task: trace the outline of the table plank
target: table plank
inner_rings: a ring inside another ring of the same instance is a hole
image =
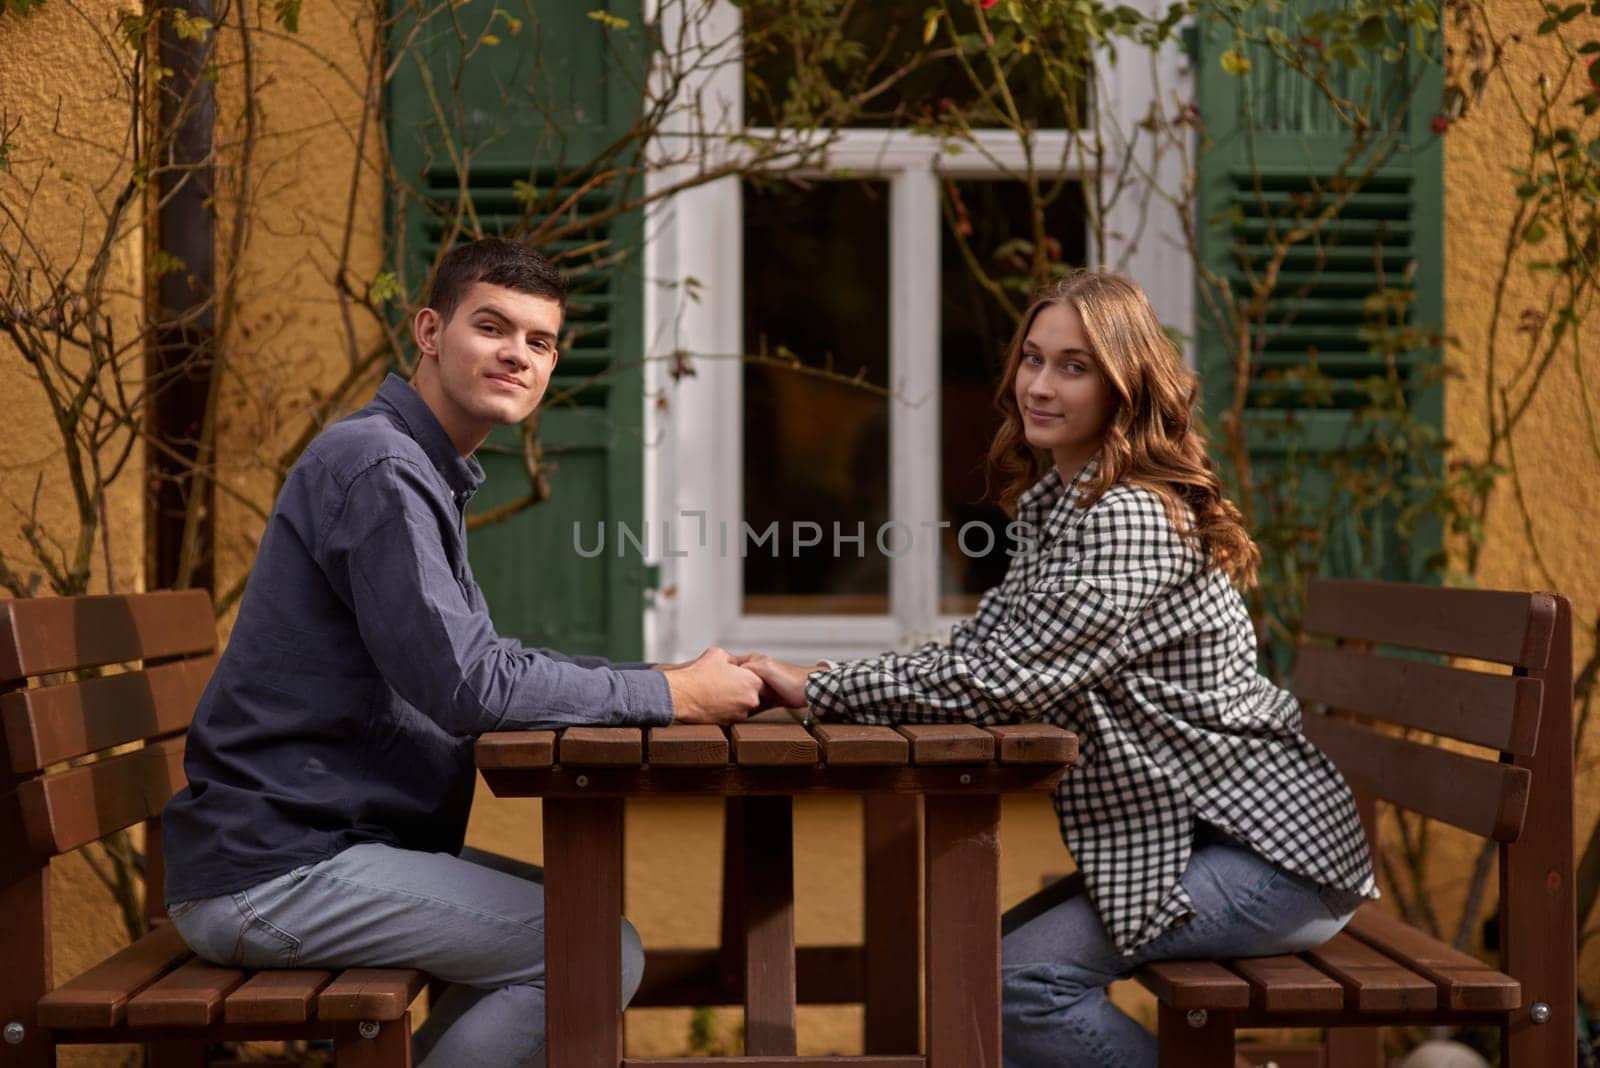
[[[820,723],[812,729],[819,744],[823,762],[835,766],[899,766],[909,763],[910,749],[908,739],[894,729],[887,727],[832,723]]]
[[[986,728],[997,740],[997,758],[1001,764],[1069,764],[1077,761],[1079,744],[1078,738],[1074,733],[1052,725],[1037,723],[1005,725]]]
[[[532,731],[512,731],[487,733],[479,737],[475,745],[475,759],[478,768],[513,768],[550,767],[554,762],[555,732],[546,730]]]
[[[563,731],[558,740],[559,764],[582,767],[628,767],[642,764],[644,751],[642,731],[635,727],[570,727]]]
[[[819,752],[817,740],[798,723],[738,723],[730,729],[734,759],[739,765],[769,767],[813,766],[818,763]]]
[[[963,764],[989,763],[995,759],[996,736],[975,726],[963,724],[920,724],[899,726],[898,730],[908,738],[911,744],[912,762],[918,765]]]
[[[651,765],[682,767],[724,767],[729,761],[729,742],[721,727],[707,724],[676,724],[671,726],[649,729],[647,736],[647,760]]]

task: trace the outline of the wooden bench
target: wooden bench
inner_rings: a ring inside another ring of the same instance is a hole
[[[23,600],[0,603],[0,939],[7,957],[0,974],[0,1065],[33,1068],[55,1065],[58,1044],[143,1043],[149,1064],[170,1068],[204,1065],[207,1045],[220,1040],[331,1039],[339,1068],[410,1065],[409,1007],[428,979],[421,971],[402,969],[244,971],[214,966],[191,955],[163,913],[159,812],[185,781],[182,764],[185,732],[217,657],[212,604],[203,590],[118,596]],[[145,825],[148,935],[76,978],[56,986],[50,939],[50,860],[140,822]],[[118,673],[86,671],[111,665],[128,665]]]
[[[1326,1055],[1292,1062],[1370,1068],[1383,1064],[1378,1027],[1488,1024],[1502,1028],[1502,1064],[1508,1068],[1571,1065],[1575,1055],[1576,930],[1573,879],[1573,697],[1570,604],[1558,595],[1465,590],[1349,581],[1315,581],[1310,587],[1304,621],[1306,633],[1334,641],[1301,646],[1293,688],[1308,706],[1304,733],[1336,762],[1355,790],[1362,818],[1376,855],[1379,799],[1499,842],[1499,971],[1367,903],[1342,933],[1318,949],[1295,956],[1209,962],[1181,961],[1147,966],[1138,977],[1158,998],[1162,1065],[1232,1068],[1236,1027],[1326,1027]],[[1394,647],[1510,666],[1506,675],[1379,653]],[[1478,748],[1433,744],[1437,735]]]

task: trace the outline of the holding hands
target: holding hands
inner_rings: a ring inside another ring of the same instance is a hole
[[[807,676],[823,665],[807,666],[781,661],[761,652],[735,656],[718,647],[711,647],[691,662],[657,667],[667,676],[676,722],[690,724],[727,724],[741,721],[760,708],[780,705],[789,708],[800,708],[806,706],[805,689]]]

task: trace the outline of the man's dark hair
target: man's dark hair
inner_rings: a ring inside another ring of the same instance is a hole
[[[434,277],[427,303],[447,323],[468,290],[475,282],[482,282],[553,300],[565,313],[566,283],[559,271],[545,256],[522,243],[499,237],[487,237],[456,247],[443,258]]]

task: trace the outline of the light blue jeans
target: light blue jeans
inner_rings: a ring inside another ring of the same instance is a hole
[[[317,967],[416,967],[451,984],[414,1037],[413,1052],[419,1068],[539,1068],[545,1061],[544,895],[540,868],[469,848],[457,856],[403,850],[369,842],[236,893],[175,904],[169,911],[175,927],[196,955],[219,964],[252,968]],[[622,998],[629,1001],[643,976],[643,951],[635,929],[622,920]]]
[[[1356,894],[1324,887],[1278,868],[1255,853],[1215,833],[1202,832],[1181,880],[1197,909],[1193,918],[1124,958],[1106,932],[1078,877],[1062,880],[1008,912],[1002,922],[1003,1047],[1005,1068],[1157,1068],[1158,1058],[1155,1037],[1111,1003],[1106,988],[1111,982],[1130,976],[1139,966],[1157,960],[1265,956],[1299,952],[1319,945],[1340,931],[1363,900]]]

